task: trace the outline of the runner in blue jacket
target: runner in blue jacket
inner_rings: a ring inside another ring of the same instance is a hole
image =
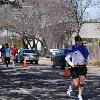
[[[5,59],[5,63],[8,68],[8,65],[10,62],[11,50],[9,47],[8,42],[7,44],[6,42],[4,51]]]
[[[76,45],[72,46],[71,50],[72,48],[72,52],[65,57],[65,59],[70,66],[71,66],[70,73],[72,77],[72,86],[75,87],[79,87],[78,100],[83,100],[82,97],[82,95],[84,87],[84,82],[86,78],[87,70],[87,66],[86,68],[89,57],[89,53],[87,47],[83,45],[83,43],[82,39],[78,34],[75,38],[75,44]],[[70,96],[72,92],[72,89],[70,85],[69,88],[67,92],[67,96],[68,95]]]

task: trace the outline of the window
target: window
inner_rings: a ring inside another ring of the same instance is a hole
[[[23,50],[23,53],[35,53],[35,51],[33,50]]]

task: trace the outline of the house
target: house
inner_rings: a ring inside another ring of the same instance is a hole
[[[81,28],[80,33],[79,33],[82,38],[87,38],[94,39],[92,38],[96,39],[100,39],[100,23],[99,22],[95,23],[97,22],[86,22],[88,23],[84,23]]]
[[[92,40],[91,43],[93,44],[89,45],[88,44],[88,48],[90,53],[90,60],[91,58],[93,62],[93,60],[99,61],[98,60],[100,61],[100,44],[94,40],[99,40],[100,42],[100,23],[99,22],[95,23],[97,22],[91,22],[93,23],[89,22],[88,23],[84,23],[81,28],[80,33],[79,33],[81,37],[88,40]]]

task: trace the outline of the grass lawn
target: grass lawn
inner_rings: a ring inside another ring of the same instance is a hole
[[[95,61],[97,62],[93,62],[93,65],[96,65],[100,67],[100,61]]]

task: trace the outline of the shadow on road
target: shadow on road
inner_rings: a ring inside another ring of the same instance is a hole
[[[4,100],[2,99],[9,100],[76,100],[76,96],[71,98],[69,98],[66,96],[66,92],[67,88],[70,84],[70,78],[65,78],[63,75],[63,70],[61,70],[57,68],[50,68],[40,69],[32,68],[27,70],[29,71],[23,71],[19,73],[19,72],[14,70],[14,72],[8,70],[12,70],[14,69],[4,67],[4,69],[1,64],[0,69],[0,100]],[[90,73],[87,77],[86,84],[85,83],[86,87],[83,97],[84,97],[84,100],[99,100],[100,98],[100,76],[95,76]]]

